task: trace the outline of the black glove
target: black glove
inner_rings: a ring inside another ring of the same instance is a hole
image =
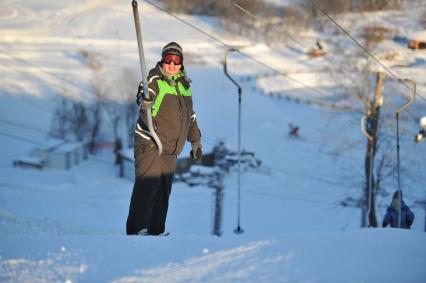
[[[139,83],[138,92],[136,96],[136,102],[139,107],[144,110],[146,110],[152,107],[154,101],[145,99],[144,94],[143,82]]]
[[[141,106],[141,103],[144,98],[144,93],[143,82],[140,82],[137,93],[136,98],[136,102],[138,106]]]
[[[202,147],[200,142],[194,142],[191,144],[192,148],[192,149],[190,153],[191,158],[198,162],[201,161],[202,157],[202,151],[201,149]]]

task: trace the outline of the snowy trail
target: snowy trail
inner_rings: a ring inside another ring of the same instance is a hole
[[[4,235],[0,236],[3,245],[0,263],[0,282],[25,282],[31,278],[36,282],[45,280],[52,281],[92,282],[92,280],[106,282],[279,282],[415,282],[421,283],[426,277],[426,272],[423,267],[426,260],[426,239],[424,233],[389,229],[369,230],[299,234],[243,236],[230,236],[222,238],[208,238],[196,236],[172,235],[164,238],[148,237],[100,236],[62,236]],[[404,272],[396,273],[383,271],[404,268]],[[9,246],[18,240],[20,245],[13,248]],[[395,259],[391,261],[380,260],[389,257]]]

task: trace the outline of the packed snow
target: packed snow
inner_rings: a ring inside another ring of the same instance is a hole
[[[414,130],[418,130],[417,120],[406,118],[401,123],[412,123],[401,139],[401,160],[416,177],[413,181],[401,176],[405,200],[416,216],[411,230],[384,228],[361,228],[360,208],[340,206],[345,197],[360,197],[364,180],[364,147],[349,150],[341,159],[334,158],[333,149],[353,142],[366,144],[359,130],[358,118],[329,108],[299,102],[311,100],[326,103],[336,102],[332,92],[335,82],[325,81],[321,74],[325,59],[309,59],[305,52],[294,47],[278,49],[224,32],[211,18],[183,15],[177,16],[231,45],[246,45],[244,53],[328,95],[323,97],[284,77],[271,74],[270,70],[237,53],[229,54],[228,70],[242,84],[242,146],[262,162],[260,167],[243,170],[241,177],[241,223],[244,233],[239,235],[232,233],[237,225],[237,171],[233,167],[224,178],[224,211],[220,237],[212,236],[215,190],[205,185],[191,186],[183,182],[174,182],[166,227],[170,234],[166,237],[141,237],[124,235],[133,182],[119,177],[112,150],[105,149],[68,170],[22,168],[13,166],[13,160],[36,162],[27,154],[46,142],[58,94],[85,100],[94,99],[89,90],[91,80],[97,76],[110,88],[123,68],[132,68],[141,76],[130,1],[108,0],[87,1],[5,0],[0,3],[0,148],[0,282],[414,282],[426,282],[426,256],[425,211],[416,201],[425,199],[426,144],[414,144]],[[237,88],[223,75],[224,46],[143,1],[139,1],[147,65],[152,66],[157,62],[162,46],[171,41],[178,41],[184,48],[186,68],[191,78],[194,105],[202,135],[203,152],[208,153],[220,140],[233,150],[237,150]],[[383,61],[399,75],[417,80],[419,93],[426,98],[426,52],[406,50],[405,45],[386,42],[376,49],[377,56],[393,51],[397,61]],[[369,15],[369,20],[383,21],[408,35],[421,29],[416,23],[421,9],[413,10],[382,12]],[[378,199],[377,216],[380,225],[392,195],[381,195]],[[300,127],[300,139],[288,137],[289,122]],[[416,115],[425,116],[425,101],[418,97]],[[214,169],[194,166],[193,171],[209,175]],[[362,25],[352,14],[344,24]],[[269,93],[281,93],[293,99],[285,99]],[[188,156],[190,148],[187,144],[182,156]],[[395,186],[386,188],[388,194],[396,190]],[[121,100],[120,92],[111,99]],[[337,135],[335,129],[347,128]],[[286,4],[292,1],[269,1]],[[392,91],[408,91],[393,87]],[[338,114],[340,119],[329,120]]]

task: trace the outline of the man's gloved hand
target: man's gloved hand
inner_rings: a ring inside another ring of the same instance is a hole
[[[143,82],[139,82],[141,83],[139,84],[137,93],[136,98],[136,102],[138,106],[141,106],[141,103],[144,98],[144,95]]]
[[[144,94],[143,82],[139,83],[138,92],[136,96],[136,102],[138,106],[144,110],[146,110],[152,107],[154,101],[145,99]]]
[[[191,144],[192,148],[192,149],[190,153],[191,158],[198,162],[201,161],[202,157],[202,149],[201,151],[202,146],[200,142],[194,142]]]

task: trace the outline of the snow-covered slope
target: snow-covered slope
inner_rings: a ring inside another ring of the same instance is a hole
[[[424,250],[426,246],[423,233],[411,231],[383,230],[361,230],[352,232],[304,233],[294,233],[277,236],[236,236],[224,238],[211,238],[203,236],[176,235],[165,238],[144,238],[116,236],[84,236],[78,235],[56,236],[5,235],[1,237],[2,245],[8,247],[21,243],[13,249],[4,249],[0,269],[2,282],[350,282],[423,282],[426,275],[424,269]]]
[[[340,137],[331,136],[327,118],[332,111],[260,95],[259,88],[266,92],[284,89],[314,96],[301,86],[282,78],[243,82],[242,117],[243,148],[254,152],[263,164],[258,170],[244,172],[242,176],[241,224],[245,234],[233,235],[237,219],[236,171],[232,171],[226,176],[222,237],[211,237],[214,191],[204,186],[190,187],[182,183],[174,183],[166,228],[172,233],[169,237],[126,237],[124,231],[132,185],[130,181],[118,178],[111,152],[101,154],[68,171],[52,170],[28,170],[12,167],[13,160],[28,153],[37,143],[43,141],[50,126],[54,98],[66,87],[68,94],[90,100],[92,95],[85,90],[94,76],[102,76],[107,84],[118,76],[121,68],[130,66],[139,73],[136,41],[130,3],[117,0],[77,1],[35,1],[8,0],[0,2],[0,68],[2,75],[0,82],[0,282],[278,282],[426,282],[425,262],[426,235],[423,231],[424,211],[418,207],[413,207],[416,217],[412,231],[389,229],[360,229],[360,211],[355,208],[342,208],[338,202],[345,196],[359,196],[361,186],[344,177],[346,168],[342,163],[357,164],[352,170],[362,172],[364,151],[356,151],[337,163],[329,153],[329,144],[344,138],[364,142],[356,126]],[[223,75],[221,62],[224,50],[220,44],[142,1],[141,12],[147,63],[154,65],[164,44],[176,40],[184,47],[188,72],[192,80],[195,108],[203,136],[203,148],[207,153],[220,138],[231,148],[237,148],[237,95],[235,86]],[[246,53],[289,74],[309,85],[320,89],[331,87],[310,71],[321,69],[322,60],[307,61],[306,56],[293,50],[273,50],[259,43],[244,49]],[[229,71],[236,76],[266,74],[270,71],[242,56],[231,54],[229,60]],[[232,38],[215,25],[214,20],[180,15],[184,19],[231,44],[248,41],[243,38]],[[413,181],[414,187],[405,189],[408,205],[424,196],[424,186]],[[103,65],[96,71],[81,58],[81,51],[91,51]],[[425,156],[425,145],[405,145],[403,155]],[[300,126],[301,140],[287,138],[289,122]],[[342,128],[351,117],[343,117],[334,121]],[[383,205],[378,207],[377,216],[382,219],[385,209]],[[426,166],[424,162],[412,169],[422,172]],[[424,75],[420,58],[415,70]],[[415,53],[418,58],[424,53]]]

